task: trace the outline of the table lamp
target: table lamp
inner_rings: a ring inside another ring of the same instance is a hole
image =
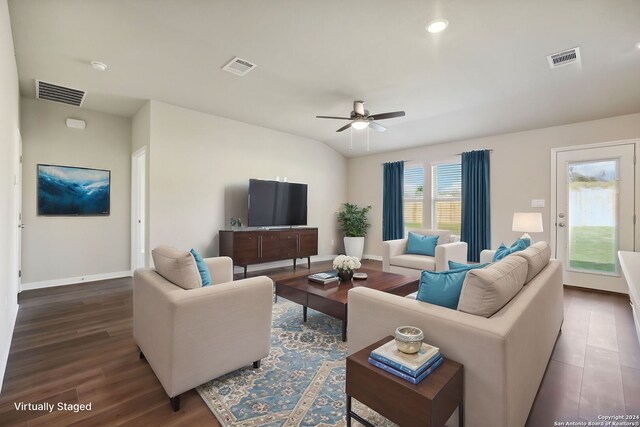
[[[530,243],[533,243],[531,236],[527,233],[532,232],[543,232],[543,225],[542,216],[540,212],[527,213],[515,212],[513,218],[512,231],[521,232],[525,233],[519,238],[524,239],[529,239]]]

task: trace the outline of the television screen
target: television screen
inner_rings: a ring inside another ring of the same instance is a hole
[[[251,179],[249,183],[249,193],[248,226],[284,226],[307,225],[307,184],[302,184],[274,181]]]

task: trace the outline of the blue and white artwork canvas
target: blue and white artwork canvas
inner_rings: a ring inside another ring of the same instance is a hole
[[[94,169],[40,164],[37,168],[37,214],[44,216],[91,216],[110,215],[110,171]]]

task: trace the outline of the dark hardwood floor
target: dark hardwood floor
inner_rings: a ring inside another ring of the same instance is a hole
[[[175,413],[170,408],[167,396],[147,363],[139,359],[137,349],[132,337],[132,304],[131,279],[127,278],[23,292],[20,296],[20,307],[0,401],[0,425],[18,426],[117,425],[140,426],[218,426],[217,421],[194,390],[182,395],[181,410]],[[565,289],[565,322],[528,422],[528,426],[553,426],[553,421],[596,420],[598,415],[640,414],[640,347],[636,338],[628,300],[622,297],[572,289]],[[36,403],[92,403],[91,412],[48,412],[16,411],[15,402]],[[302,266],[295,274],[290,267],[268,271],[272,279],[310,273]],[[328,262],[312,264],[312,272],[331,268]],[[365,261],[364,266],[371,268],[380,268],[380,262]]]

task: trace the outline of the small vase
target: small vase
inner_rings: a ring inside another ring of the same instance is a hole
[[[338,270],[338,272],[337,274],[341,282],[350,281],[352,280],[353,276],[353,270]]]

